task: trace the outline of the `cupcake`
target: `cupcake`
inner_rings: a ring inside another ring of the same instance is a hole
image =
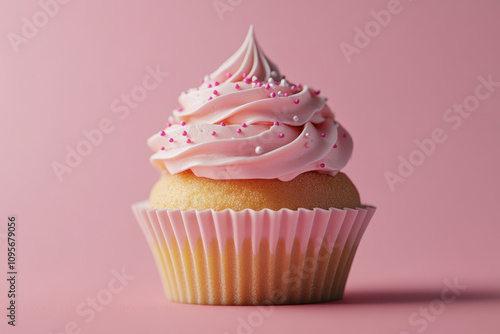
[[[135,204],[133,210],[146,237],[158,267],[167,298],[176,302],[198,304],[233,305],[297,304],[331,301],[341,299],[356,249],[375,209],[361,204],[357,189],[346,175],[340,171],[350,159],[353,145],[350,135],[336,120],[320,91],[288,80],[263,53],[251,28],[242,46],[215,71],[201,80],[200,86],[181,93],[179,100],[180,107],[173,111],[165,128],[149,138],[148,145],[154,153],[151,158],[151,163],[161,171],[160,179],[153,187],[149,199]]]

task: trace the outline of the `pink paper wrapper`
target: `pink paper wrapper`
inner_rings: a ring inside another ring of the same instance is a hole
[[[149,244],[158,266],[167,297],[170,301],[199,304],[237,305],[295,304],[323,302],[341,299],[355,252],[368,223],[375,212],[375,208],[367,206],[355,209],[333,209],[296,210],[282,209],[278,211],[266,209],[259,211],[250,210],[236,211],[231,210],[215,211],[149,209],[147,200],[132,207]]]

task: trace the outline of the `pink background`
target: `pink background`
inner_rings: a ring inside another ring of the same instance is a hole
[[[211,1],[69,1],[16,53],[7,36],[10,32],[21,34],[23,20],[42,10],[37,0],[0,1],[0,77],[1,213],[0,238],[5,234],[8,215],[18,215],[18,327],[6,326],[6,242],[1,240],[0,326],[2,333],[60,333],[73,320],[82,333],[289,333],[445,333],[500,333],[500,227],[498,215],[500,155],[500,86],[456,129],[442,119],[446,110],[474,93],[480,75],[500,82],[500,3],[494,0],[472,1],[401,0],[401,12],[371,38],[371,42],[348,62],[339,47],[342,42],[354,44],[354,29],[375,20],[369,12],[387,9],[387,0],[367,1],[220,1],[232,7],[219,17]],[[238,48],[252,22],[263,50],[289,78],[322,89],[339,120],[353,136],[356,145],[353,157],[345,171],[359,188],[364,203],[379,207],[361,242],[342,302],[316,305],[275,307],[268,317],[253,307],[214,307],[172,304],[165,300],[152,256],[129,205],[145,198],[159,174],[150,164],[146,139],[164,124],[181,90],[196,86],[200,77],[213,70]],[[115,127],[60,183],[51,166],[54,161],[64,162],[67,144],[73,148],[83,139],[82,130],[95,128],[107,117]],[[408,158],[417,147],[413,141],[429,138],[434,128],[442,128],[447,139],[392,192],[383,174],[388,171],[397,173],[399,155]],[[170,73],[124,120],[110,110],[112,102],[141,83],[148,66]],[[77,306],[106,289],[114,270],[136,276],[91,322],[76,313]],[[433,300],[439,299],[447,279],[468,287],[443,309]],[[429,306],[435,314],[415,324],[408,319]],[[244,329],[239,321],[255,324]]]

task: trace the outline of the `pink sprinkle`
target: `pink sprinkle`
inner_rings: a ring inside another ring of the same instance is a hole
[[[298,104],[300,101],[297,97],[294,101],[295,104]]]
[[[175,139],[171,138],[170,137],[169,142],[173,142],[174,140]]]
[[[216,132],[214,131],[213,130],[211,134],[212,136],[216,135]]]
[[[204,79],[202,77],[200,80],[200,84],[203,84],[204,83]]]
[[[242,130],[239,128],[235,131],[238,133],[241,133]]]
[[[220,124],[221,126],[225,126],[227,125],[223,122],[221,122]]]
[[[165,136],[165,131],[161,131],[160,134],[161,136]]]
[[[292,91],[295,91],[296,90],[296,86],[294,85],[292,85],[291,88]]]
[[[321,137],[325,137],[326,135],[327,134],[323,133],[322,132]]]
[[[276,93],[275,92],[271,92],[269,96],[272,98],[275,98],[276,97]]]
[[[302,87],[302,86],[299,82],[297,85],[297,88],[301,89]]]
[[[284,133],[280,133],[279,136],[280,138],[284,138],[285,134],[284,136]]]
[[[319,95],[320,94],[320,90],[315,90],[314,93],[315,95]]]
[[[247,128],[247,124],[246,123],[242,123],[241,126],[245,128],[246,126]]]
[[[274,124],[275,126],[279,126],[281,124],[277,121],[275,121]]]
[[[270,89],[270,84],[268,83],[266,83],[264,87],[266,89]]]
[[[212,100],[212,96],[211,96],[207,99],[208,101]]]
[[[217,90],[213,90],[213,94],[216,95],[218,94],[218,91]]]
[[[245,72],[243,73],[242,74],[242,78],[246,78],[247,74]]]
[[[186,141],[186,143],[191,143],[191,140],[188,138]]]
[[[324,168],[325,166],[324,162],[323,164],[322,162],[320,165],[321,168]]]
[[[262,87],[262,83],[260,82],[259,82],[255,85],[258,87]]]
[[[219,84],[219,82],[215,81],[214,84],[214,86],[218,86]]]
[[[245,78],[243,81],[248,84],[251,83],[251,79],[249,78]]]
[[[182,136],[186,136],[187,134],[187,132],[186,131],[182,131],[181,135],[182,133]]]
[[[238,89],[241,87],[237,84],[236,83],[234,87],[237,89]]]
[[[336,143],[333,147],[333,148],[337,148],[337,144]]]
[[[165,150],[165,147],[161,147],[161,150]]]
[[[275,81],[274,83],[275,85],[279,85],[278,81]]]
[[[167,123],[167,127],[171,127],[173,125],[171,123]]]
[[[284,97],[288,97],[290,95],[288,93],[284,93]]]
[[[208,88],[211,88],[212,86],[212,84],[210,84],[209,83]]]
[[[181,123],[181,126],[185,126],[186,124],[186,122],[185,121],[181,121],[180,125]]]
[[[184,108],[180,107],[177,109],[179,112],[183,111],[183,109]]]
[[[346,137],[346,133],[344,133],[343,135],[344,139]]]
[[[226,78],[230,78],[232,74],[228,72],[226,74]]]

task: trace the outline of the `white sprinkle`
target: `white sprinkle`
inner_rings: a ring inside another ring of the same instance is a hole
[[[288,83],[286,79],[282,79],[280,83],[281,86],[288,86]]]
[[[283,95],[284,94],[280,91],[278,91],[277,95],[278,97],[282,97]]]
[[[305,133],[305,137],[308,138],[310,137],[310,134],[309,133]]]
[[[293,120],[294,122],[298,122],[299,120],[299,118],[296,114],[294,117],[293,115]]]
[[[264,150],[263,149],[261,146],[257,146],[255,149],[255,153],[258,154],[262,154]]]
[[[273,77],[277,76],[277,72],[273,70],[274,71],[271,71],[270,75]]]
[[[274,79],[270,77],[268,80],[269,83],[274,83],[275,80]]]
[[[258,77],[254,75],[252,78],[252,81],[258,81]]]

